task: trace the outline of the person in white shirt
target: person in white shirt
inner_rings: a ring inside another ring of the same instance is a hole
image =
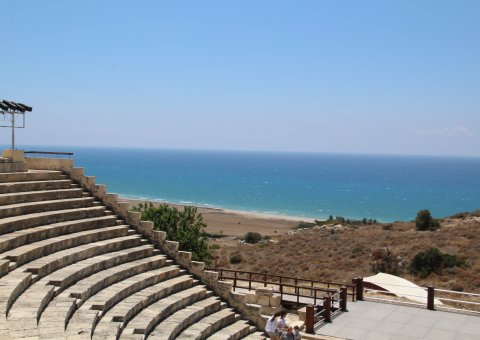
[[[286,316],[287,312],[286,311],[282,311],[281,313],[280,311],[280,318],[277,324],[277,328],[279,331],[279,333],[286,331]]]
[[[273,314],[267,321],[265,328],[266,333],[269,335],[270,339],[271,340],[275,340],[276,336],[277,327],[277,323],[276,319],[282,314],[280,312],[276,312],[278,313]]]

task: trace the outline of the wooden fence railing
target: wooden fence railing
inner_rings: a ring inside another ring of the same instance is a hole
[[[234,291],[236,288],[252,290],[260,286],[267,287],[272,287],[274,291],[280,294],[282,301],[296,302],[298,304],[303,303],[307,304],[312,302],[315,306],[319,301],[323,301],[323,296],[331,296],[339,292],[342,287],[346,287],[346,294],[350,297],[352,301],[356,301],[356,286],[353,284],[346,284],[334,282],[313,280],[254,272],[227,269],[219,268],[214,269],[210,269],[218,272],[220,280],[232,282]],[[293,297],[294,301],[285,299],[285,297]]]

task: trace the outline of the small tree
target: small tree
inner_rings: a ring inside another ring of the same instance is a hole
[[[262,237],[260,233],[256,232],[247,232],[244,237],[244,240],[246,243],[253,244],[260,242],[262,239]]]
[[[197,208],[188,206],[185,206],[182,211],[164,204],[155,208],[152,203],[140,204],[132,209],[142,213],[141,219],[148,220],[154,222],[154,229],[166,232],[168,240],[179,242],[179,249],[182,250],[192,252],[192,259],[196,261],[210,261],[211,255],[208,248],[207,235],[205,232],[206,225],[201,214],[197,214]]]
[[[440,275],[444,268],[451,268],[456,266],[461,267],[465,265],[465,261],[461,259],[454,255],[442,253],[438,248],[431,248],[425,251],[417,253],[410,263],[410,273],[418,275],[425,277],[434,272]]]
[[[440,226],[439,222],[437,220],[433,219],[429,210],[420,210],[417,214],[415,222],[417,230],[422,231],[430,230],[433,231],[439,228]]]
[[[398,262],[392,252],[388,248],[383,248],[377,249],[373,251],[371,256],[374,261],[372,264],[372,271],[376,273],[380,272],[395,275],[399,274],[400,270]]]
[[[234,254],[232,255],[231,256],[229,262],[232,264],[238,264],[242,262],[243,258],[241,255],[242,254]]]

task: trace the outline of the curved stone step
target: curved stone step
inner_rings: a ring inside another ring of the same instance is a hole
[[[105,207],[97,206],[98,207],[79,208],[62,210],[50,211],[6,218],[0,220],[0,235],[2,235],[20,230],[23,230],[37,226],[61,222],[94,217],[105,216]]]
[[[234,310],[226,308],[205,317],[189,327],[184,330],[176,339],[181,340],[201,340],[205,339],[221,329],[236,321],[240,319],[240,315],[236,314]]]
[[[249,322],[244,320],[239,320],[228,326],[222,329],[206,339],[213,340],[236,340],[248,336],[251,332],[255,331],[255,327],[250,326]]]
[[[39,325],[39,337],[48,339],[56,337],[64,337],[64,331],[68,321],[76,309],[80,306],[89,298],[106,287],[108,287],[122,280],[143,272],[153,270],[164,265],[170,265],[172,261],[165,261],[165,256],[152,256],[121,264],[98,272],[80,281],[56,296],[46,308],[40,318]]]
[[[61,171],[37,170],[28,170],[30,171],[23,172],[1,173],[0,176],[0,183],[11,182],[36,181],[53,180],[63,179],[63,175]]]
[[[164,298],[144,309],[128,323],[122,333],[120,338],[129,337],[135,335],[140,335],[144,336],[149,334],[156,326],[159,323],[175,312],[191,304],[204,299],[207,297],[207,289],[203,286],[195,286]]]
[[[98,255],[140,245],[141,241],[140,237],[136,236],[125,236],[117,238],[105,240],[76,247],[61,251],[38,259],[16,269],[1,278],[0,279],[0,285],[2,288],[0,292],[0,317],[5,319],[7,314],[13,303],[23,291],[24,291],[33,283],[54,271],[81,260]]]
[[[31,285],[32,281],[32,273],[25,272],[21,271],[13,271],[0,279],[0,319],[5,320],[7,316],[7,312],[10,308],[13,303],[21,293],[25,290]]]
[[[94,332],[93,339],[105,339],[110,337],[116,339],[123,328],[129,321],[143,309],[155,302],[167,296],[189,288],[194,284],[193,278],[189,275],[183,275],[167,280],[146,288],[136,293],[121,301],[108,311],[102,318],[95,328]]]
[[[139,235],[135,235],[131,236],[123,236],[121,237],[108,239],[83,245],[73,248],[61,251],[44,257],[23,266],[27,268],[26,270],[41,277],[43,277],[54,271],[81,260],[94,256],[114,251],[141,245],[143,242]]]
[[[74,188],[72,189],[48,190],[38,191],[24,192],[14,193],[0,194],[0,206],[3,205],[16,204],[28,202],[34,202],[50,200],[54,200],[72,198],[77,198],[82,197],[83,193],[83,189],[79,188]]]
[[[66,288],[98,272],[119,266],[123,264],[132,263],[135,261],[144,259],[150,263],[155,252],[155,250],[152,245],[142,245],[96,256],[87,259],[66,267],[54,272],[48,276],[48,284],[54,285],[57,289],[56,292],[57,294]],[[131,268],[128,270],[132,271],[135,270]]]
[[[252,333],[242,339],[255,340],[263,340],[268,339],[263,332],[257,332],[259,331]]]
[[[123,250],[93,257],[76,263],[61,269],[45,277],[32,285],[19,297],[10,310],[8,316],[8,320],[12,322],[23,322],[27,315],[31,318],[28,323],[36,326],[41,314],[53,297],[63,291],[67,285],[80,280],[96,272],[110,268],[121,264],[151,256],[153,253],[153,246],[147,245]],[[58,284],[52,286],[52,281]]]
[[[26,263],[31,261],[65,249],[71,248],[97,241],[119,237],[127,236],[130,227],[126,225],[120,226],[114,225],[111,226],[64,235],[36,242],[23,246],[14,249],[1,254],[2,258],[10,260],[10,268],[13,269]]]
[[[141,273],[121,281],[106,288],[99,292],[83,303],[76,313],[72,317],[67,327],[67,334],[73,335],[82,334],[92,334],[95,327],[102,314],[107,312],[112,306],[129,296],[145,288],[178,275],[180,269],[176,266],[168,266],[163,268]]]
[[[1,277],[6,274],[9,270],[10,262],[9,260],[0,260],[0,277]]]
[[[6,234],[0,236],[0,254],[7,251],[20,247],[24,245],[59,236],[83,231],[115,225],[117,220],[115,216],[100,216],[98,217],[88,218],[57,223],[34,227],[24,230],[20,230]]]
[[[12,182],[0,183],[0,194],[20,192],[36,191],[43,190],[70,189],[72,182],[68,179],[61,179],[59,180],[50,180],[34,181],[16,182]]]
[[[220,310],[222,306],[221,301],[216,297],[212,297],[199,301],[176,312],[164,320],[156,326],[148,337],[150,339],[155,340],[166,339],[170,340],[174,339],[185,329],[198,321],[205,316]]]
[[[0,218],[5,218],[42,212],[56,210],[60,210],[80,208],[88,207],[93,206],[94,202],[94,197],[82,197],[78,198],[55,200],[23,203],[0,206]]]

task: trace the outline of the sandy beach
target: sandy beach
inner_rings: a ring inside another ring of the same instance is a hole
[[[308,218],[259,213],[215,208],[201,207],[197,206],[198,212],[202,214],[207,225],[207,232],[214,233],[218,233],[222,231],[224,235],[241,236],[250,231],[254,231],[266,235],[283,234],[295,227],[301,221],[312,222],[314,219]],[[145,202],[145,200],[138,200],[126,198],[120,198],[120,200],[128,202],[132,207]],[[164,202],[151,202],[156,205],[164,203],[182,209],[183,205]]]

